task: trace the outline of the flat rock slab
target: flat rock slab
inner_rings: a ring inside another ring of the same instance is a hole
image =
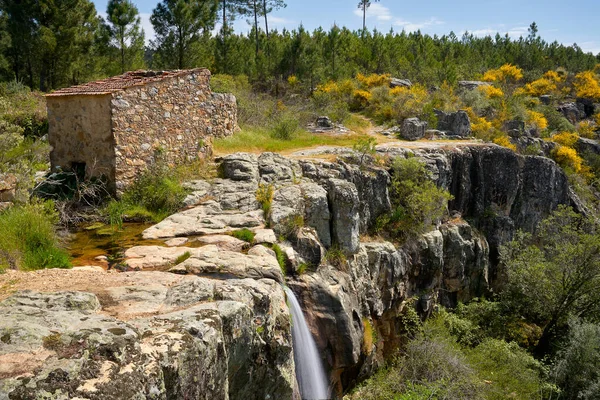
[[[244,228],[254,228],[264,226],[263,210],[259,210],[247,211],[248,212],[230,210],[226,211],[221,208],[220,204],[215,201],[209,201],[201,205],[170,216],[156,225],[152,226],[142,233],[144,239],[155,239],[179,237],[209,235],[226,233]]]

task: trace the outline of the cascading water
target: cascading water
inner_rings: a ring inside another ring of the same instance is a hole
[[[328,386],[326,377],[316,345],[305,319],[303,312],[297,299],[294,294],[288,287],[284,287],[290,306],[292,318],[292,334],[294,350],[294,358],[296,371],[296,375],[299,386],[302,399],[319,400],[328,399]]]

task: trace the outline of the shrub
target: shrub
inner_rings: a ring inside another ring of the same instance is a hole
[[[569,169],[576,173],[586,173],[587,171],[584,164],[584,160],[578,155],[576,150],[572,148],[564,146],[560,146],[552,152],[552,157],[562,168]]]
[[[540,132],[544,130],[548,127],[548,122],[542,113],[530,110],[527,110],[526,115],[526,123]]]
[[[298,119],[286,113],[276,119],[276,121],[270,130],[270,136],[275,139],[284,140],[291,140],[298,131],[300,126]]]
[[[356,76],[356,80],[363,86],[370,89],[374,87],[388,85],[390,81],[390,74],[372,74],[368,76],[359,73]]]
[[[119,220],[115,213],[119,210],[124,210],[124,214],[131,217],[132,215],[157,222],[178,211],[186,195],[186,191],[180,184],[172,172],[166,166],[156,165],[147,171],[139,175],[131,186],[127,188],[120,201],[122,205],[117,205],[111,202],[105,212],[110,220],[119,224]]]
[[[232,236],[238,239],[246,242],[252,244],[254,241],[255,236],[254,232],[253,232],[246,228],[242,229],[231,232],[231,236]]]
[[[342,249],[339,246],[335,245],[330,247],[327,251],[325,255],[325,259],[332,265],[339,269],[345,269],[346,263],[347,263],[347,259]]]
[[[550,106],[546,106],[541,108],[541,110],[547,120],[549,130],[554,131],[571,131],[575,130],[574,126],[564,117],[564,115],[557,111],[554,107]]]
[[[275,252],[276,258],[277,260],[283,275],[286,276],[287,274],[287,256],[278,244],[273,244],[269,246],[265,246],[270,248]]]
[[[511,140],[505,135],[493,139],[493,143],[494,143],[500,146],[505,147],[514,151],[518,150],[517,149],[515,145],[509,141]]]
[[[577,97],[595,100],[595,101],[600,100],[600,83],[596,75],[591,71],[585,71],[577,74],[575,78],[574,85],[576,92]]]
[[[579,136],[589,139],[595,139],[597,135],[596,134],[596,126],[594,122],[588,121],[582,121],[578,124],[577,129]]]
[[[557,383],[562,390],[562,396],[566,399],[597,399],[600,395],[600,372],[598,368],[600,364],[600,325],[573,319],[569,324],[569,334],[564,347],[558,355],[554,370],[557,379]]]
[[[523,78],[523,71],[519,68],[510,64],[505,64],[497,69],[493,69],[486,72],[483,77],[483,81],[500,82],[505,83],[510,81],[515,82]]]
[[[15,206],[9,208],[0,214],[0,255],[0,270],[8,268],[15,269],[30,270],[48,268],[67,268],[71,266],[68,254],[60,246],[53,224],[58,221],[58,215],[54,210],[52,201]]]
[[[409,159],[396,158],[393,163],[392,183],[390,193],[393,209],[391,213],[381,217],[379,225],[384,227],[397,239],[404,240],[410,237],[424,232],[428,229],[443,216],[447,208],[447,203],[452,197],[447,191],[440,189],[431,181],[429,172],[423,162],[414,157]]]
[[[575,146],[579,138],[579,137],[576,133],[570,132],[562,132],[556,134],[552,136],[551,140],[556,143],[560,144],[560,145],[572,148]]]
[[[503,91],[499,88],[489,85],[478,86],[478,90],[482,92],[488,99],[491,99],[502,98],[504,95]]]
[[[273,185],[260,184],[255,194],[257,202],[261,204],[265,220],[268,220],[270,213],[272,201],[273,199],[274,189]]]
[[[376,334],[371,323],[368,318],[362,318],[363,330],[363,340],[362,349],[364,354],[370,355],[373,350],[373,346],[377,341]]]

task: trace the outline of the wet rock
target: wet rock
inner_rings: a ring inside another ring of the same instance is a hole
[[[169,247],[174,247],[181,246],[187,243],[190,240],[187,238],[174,238],[166,241],[165,240],[165,245]]]

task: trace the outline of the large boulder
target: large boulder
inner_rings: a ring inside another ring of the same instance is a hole
[[[402,139],[413,141],[421,139],[424,137],[427,126],[427,122],[421,121],[417,118],[408,118],[403,121],[401,132]]]
[[[28,291],[20,292],[0,303],[0,399],[68,399],[83,398],[92,400],[193,398],[204,399],[292,398],[295,388],[294,368],[289,313],[281,286],[271,280],[238,280],[222,281],[160,273],[139,272],[124,275],[128,286],[103,287],[101,298],[91,293],[73,292],[41,293]]]
[[[413,84],[412,83],[411,81],[407,79],[391,78],[389,85],[391,89],[392,88],[400,87],[407,88],[411,88]]]
[[[356,187],[353,183],[339,179],[330,179],[328,187],[328,196],[331,207],[332,219],[332,231],[333,243],[339,245],[340,249],[347,253],[352,254],[356,253],[359,248],[360,220],[359,211],[359,199]]]
[[[557,107],[557,111],[559,111],[570,123],[575,124],[584,118],[585,118],[585,113],[575,102],[571,102],[561,104]]]
[[[489,82],[475,81],[459,81],[458,83],[459,89],[467,90],[471,91],[476,89],[482,86],[489,86],[490,84]]]
[[[438,119],[438,124],[437,129],[446,132],[447,135],[462,137],[467,137],[471,136],[471,124],[467,113],[463,110],[451,113],[447,113],[439,110],[434,110]]]
[[[227,156],[222,159],[220,166],[223,177],[229,179],[236,181],[250,181],[258,179],[258,165],[256,156],[248,153],[236,153]]]

